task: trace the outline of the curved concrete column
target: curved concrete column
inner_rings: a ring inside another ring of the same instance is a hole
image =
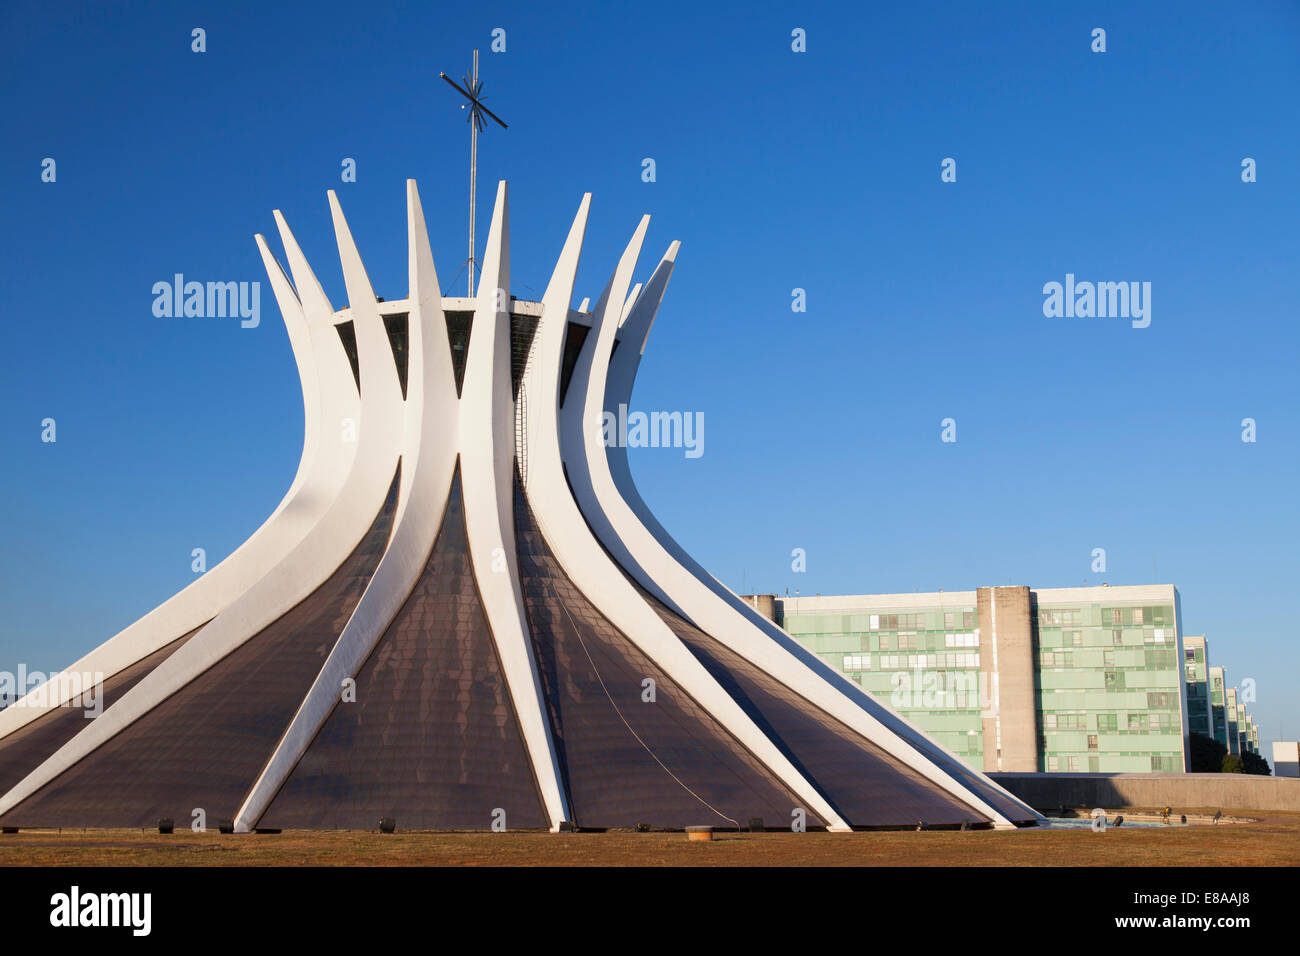
[[[590,202],[589,193],[583,200],[544,297],[543,306],[524,387],[528,390],[529,436],[527,490],[538,523],[557,560],[582,593],[621,631],[726,729],[832,830],[848,830],[848,825],[715,680],[637,592],[591,534],[565,480],[561,449],[561,430],[582,432],[582,421],[566,424],[560,417],[559,374],[572,293]],[[620,261],[602,313],[621,311],[646,225],[644,219]],[[596,318],[584,349],[592,349],[599,334],[613,338],[614,324]],[[578,363],[568,393],[577,406],[587,391]],[[589,440],[600,441],[599,427]]]
[[[276,509],[238,548],[188,586],[69,666],[67,672],[101,674],[107,679],[209,621],[282,561],[312,528],[332,502],[348,472],[356,445],[342,442],[335,422],[358,415],[359,401],[348,361],[333,325],[329,304],[304,261],[293,269],[300,286],[315,291],[300,301],[260,233],[255,238],[285,323],[302,387],[304,410],[304,446],[295,477]],[[46,713],[67,703],[78,690],[53,683],[0,712],[0,740]],[[302,256],[277,210],[276,217],[292,264]]]
[[[632,479],[625,446],[618,443],[608,448],[586,441],[581,458],[575,453],[567,461],[570,477],[589,505],[583,509],[600,538],[644,588],[700,628],[928,779],[1003,828],[1015,826],[967,784],[969,769],[837,672],[749,606],[702,568],[663,528],[641,498]],[[648,336],[672,271],[679,245],[674,242],[618,330],[619,348],[613,351],[612,337],[590,336],[599,351],[579,359],[592,362],[588,402],[617,417],[620,404],[627,407]],[[916,749],[922,750],[930,760],[917,760]]]
[[[404,420],[402,400],[390,343],[350,232],[332,190],[329,195],[340,255],[351,304],[348,314],[355,326],[361,379],[361,414],[353,467],[336,498],[291,552],[216,616],[210,623],[0,799],[0,813],[6,812],[139,718],[303,600],[330,576],[366,533],[388,492],[400,455]]]
[[[515,410],[511,386],[509,217],[507,184],[500,182],[476,300],[460,406],[461,462],[467,531],[474,574],[539,789],[554,832],[570,817],[533,652],[519,579],[514,524],[514,462]]]
[[[404,408],[401,458],[403,465],[397,509],[389,544],[352,615],[275,750],[244,801],[234,821],[238,833],[252,829],[340,699],[344,680],[355,676],[414,587],[429,558],[444,513],[456,461],[457,435],[457,400],[440,290],[415,181],[407,180],[409,269],[407,395]],[[351,277],[348,290],[354,313],[368,307],[378,321],[375,296],[358,262],[344,274]]]

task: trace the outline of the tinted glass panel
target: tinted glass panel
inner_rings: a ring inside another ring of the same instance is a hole
[[[567,332],[564,347],[560,380],[560,405],[564,404],[570,382],[579,356],[586,339],[591,330],[589,327],[578,323],[570,322],[567,326]]]
[[[339,703],[259,823],[272,828],[374,828],[381,817],[393,817],[400,829],[489,829],[499,808],[508,829],[548,827],[493,639],[484,614],[471,569],[458,470],[437,541],[414,590],[356,676],[356,702]]]
[[[84,706],[70,707],[64,706],[50,711],[0,740],[0,793],[6,792],[53,753],[90,723]],[[101,714],[197,632],[197,628],[145,658],[103,681],[96,707]]]
[[[352,369],[359,394],[360,390],[359,357],[354,327],[351,321],[339,323],[335,327],[345,351]]]
[[[409,359],[409,332],[408,328],[409,316],[406,312],[382,316],[394,357],[403,399],[406,399]]]
[[[397,498],[398,480],[395,475],[387,499],[361,543],[330,578],[302,602],[2,817],[4,824],[26,826],[140,827],[155,825],[160,817],[172,817],[178,825],[189,825],[194,808],[203,808],[210,828],[223,819],[232,819],[319,671],[375,569],[388,538]]]
[[[452,358],[455,381],[458,397],[461,393],[466,363],[467,353],[472,327],[473,311],[445,311],[445,316],[448,338]]]
[[[932,825],[988,822],[988,818],[957,802],[932,783],[707,634],[690,624],[643,590],[646,599],[716,679],[802,773],[804,774],[853,827],[912,827],[919,821]]]
[[[538,322],[536,317],[519,314],[511,314],[511,351],[512,387],[514,395],[517,399],[522,377]]]
[[[630,827],[639,824],[676,828],[694,825],[743,826],[756,816],[775,826],[789,826],[794,808],[804,806],[730,734],[617,629],[576,588],[551,554],[517,485],[516,506],[518,556],[526,606],[553,733],[576,825],[591,828]],[[646,678],[654,681],[654,702],[644,699]],[[809,811],[806,818],[810,828],[825,824]]]

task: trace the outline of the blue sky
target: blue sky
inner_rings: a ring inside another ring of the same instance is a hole
[[[596,296],[642,212],[653,215],[641,278],[673,238],[684,245],[638,379],[636,407],[704,413],[705,455],[689,461],[678,448],[633,450],[632,465],[646,500],[689,551],[735,589],[821,593],[1171,582],[1181,588],[1185,633],[1206,633],[1231,682],[1256,679],[1263,741],[1300,735],[1297,564],[1298,385],[1300,3],[1228,5],[1084,4],[632,4],[594,12],[585,4],[156,4],[125,11],[9,2],[0,14],[5,345],[1,378],[0,669],[63,667],[189,582],[192,547],[219,560],[260,524],[294,476],[303,418],[289,346],[252,240],[282,208],[336,304],[344,301],[324,192],[336,188],[380,295],[405,296],[404,179],[418,179],[441,276],[448,282],[464,259],[469,136],[455,97],[437,73],[463,74],[477,45],[488,104],[511,124],[480,141],[480,206],[498,178],[510,179],[514,294],[539,298],[582,192],[595,193],[578,294]],[[262,322],[153,317],[151,286],[179,272],[196,279],[263,281]],[[1095,281],[1151,281],[1152,322],[1044,317],[1042,286],[1069,273]],[[939,182],[944,157],[957,159],[957,183]],[[57,444],[39,441],[43,418],[57,420]],[[357,159],[357,182],[339,181],[343,157]],[[190,52],[192,28],[207,30],[207,53]],[[1107,52],[1090,52],[1092,28],[1107,29]],[[1107,573],[1090,572],[1094,547],[1107,549]],[[1241,182],[1242,158],[1257,160],[1258,182]],[[57,160],[57,182],[41,183],[42,158]],[[793,288],[807,289],[807,313],[791,312]],[[488,52],[495,27],[506,29],[506,53]],[[807,30],[807,53],[791,52],[793,28]],[[939,441],[945,417],[957,420],[957,442]],[[807,550],[807,572],[790,570],[794,547]],[[1240,441],[1245,417],[1257,420],[1258,441]],[[643,158],[656,160],[657,182],[641,181]]]

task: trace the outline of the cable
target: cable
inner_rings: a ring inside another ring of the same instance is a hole
[[[737,830],[741,829],[739,822],[711,805],[688,786],[667,767],[631,726],[621,712],[607,688],[576,623],[565,605],[559,598],[553,585],[548,583],[552,597],[564,612],[575,632],[601,687],[614,710],[627,729],[637,741],[664,771],[688,793],[704,806],[723,819],[735,825]]]

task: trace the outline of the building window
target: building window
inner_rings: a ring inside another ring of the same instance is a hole
[[[1038,612],[1038,620],[1040,627],[1056,627],[1076,625],[1082,623],[1082,615],[1080,609],[1066,609],[1054,608],[1046,609],[1040,608]]]
[[[1087,735],[1087,745],[1089,750],[1098,750],[1098,739],[1097,735]]]

